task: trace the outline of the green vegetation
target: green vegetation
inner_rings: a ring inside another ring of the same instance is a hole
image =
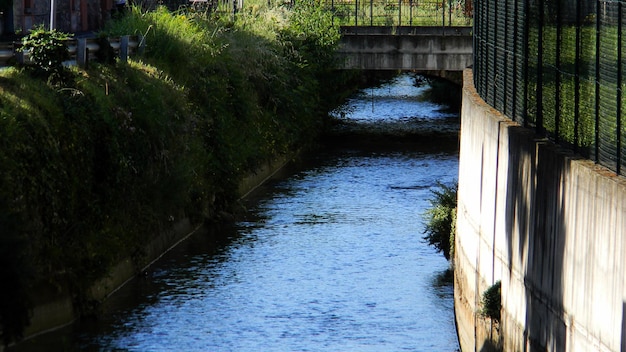
[[[334,20],[342,25],[403,26],[472,26],[471,8],[466,8],[464,1],[455,0],[442,2],[441,0],[402,1],[392,0],[358,1],[346,0],[325,0],[328,9],[334,13]]]
[[[71,38],[71,35],[54,30],[49,31],[45,30],[43,26],[37,26],[23,39],[23,46],[17,49],[22,52],[28,52],[32,62],[32,65],[25,66],[36,76],[40,76],[47,80],[49,84],[58,85],[71,78],[67,73],[67,71],[63,65],[64,61],[69,60],[70,56],[65,41]]]
[[[457,201],[457,185],[447,185],[439,183],[437,190],[432,190],[433,196],[430,200],[431,206],[423,215],[425,223],[424,238],[429,244],[435,247],[437,251],[442,252],[445,258],[449,261],[454,255],[454,238],[456,230],[455,228]]]
[[[501,317],[501,283],[502,282],[498,281],[491,286],[483,293],[482,300],[482,308],[481,312],[483,316],[487,317],[495,321],[499,322]]]
[[[529,30],[527,50],[520,59],[517,69],[510,71],[516,74],[523,71],[523,59],[528,58],[528,79],[526,86],[520,81],[522,76],[510,77],[518,80],[516,95],[521,102],[527,96],[527,110],[516,112],[517,116],[510,116],[519,121],[526,120],[530,125],[540,128],[553,138],[569,146],[577,146],[577,151],[589,158],[596,142],[596,129],[599,133],[599,144],[611,155],[617,155],[618,131],[623,136],[626,132],[626,99],[619,99],[618,94],[626,89],[626,84],[618,84],[619,71],[622,65],[619,61],[618,44],[620,36],[617,27],[610,22],[602,25],[598,37],[595,23],[585,21],[581,26],[569,25],[556,26],[553,22],[540,26],[538,18],[533,17]],[[496,94],[505,97],[511,94],[503,91]],[[596,67],[596,57],[600,65]],[[489,95],[483,91],[482,96]],[[621,132],[617,125],[621,125]]]
[[[340,35],[328,16],[314,1],[303,1],[291,9],[252,4],[238,13],[234,21],[191,11],[170,12],[162,8],[146,13],[135,7],[123,17],[111,22],[101,35],[143,34],[148,44],[142,61],[92,63],[87,70],[67,69],[67,79],[52,82],[22,67],[0,71],[0,278],[3,288],[0,298],[1,333],[5,343],[20,338],[28,319],[33,297],[26,293],[42,290],[71,293],[77,308],[85,314],[99,302],[92,302],[87,292],[94,281],[107,275],[111,266],[122,258],[131,257],[139,267],[145,264],[143,245],[184,216],[196,221],[215,219],[219,213],[232,210],[237,205],[239,181],[264,161],[313,146],[329,111],[338,104],[343,78],[330,72],[334,65],[332,53]],[[46,56],[33,52],[35,60]],[[46,67],[44,60],[35,67]]]
[[[558,29],[553,26],[543,27],[541,39],[537,28],[530,28],[529,58],[537,58],[539,42],[543,44],[543,63],[538,63],[536,59],[530,60],[529,69],[528,104],[530,108],[528,112],[528,119],[534,124],[537,120],[538,112],[536,108],[538,104],[536,91],[541,88],[543,97],[542,108],[543,128],[549,133],[555,135],[558,131],[558,137],[563,141],[587,149],[593,144],[595,137],[595,101],[596,97],[595,84],[596,79],[594,70],[595,64],[595,26],[586,25],[580,28],[581,48],[577,50],[576,43],[576,33],[578,29],[574,26],[568,26],[560,28],[560,39],[557,40]],[[537,88],[537,79],[536,75],[540,64],[542,69],[542,86]],[[616,53],[608,66],[617,67]],[[579,84],[577,92],[575,75],[578,65]],[[617,88],[614,84],[608,88],[616,92]],[[580,54],[579,62],[576,62],[576,52]],[[576,105],[576,94],[578,94],[579,101]],[[614,119],[614,117],[604,116],[604,118]],[[578,121],[574,120],[578,113]],[[559,49],[555,48],[558,41]],[[610,60],[607,56],[602,59]]]

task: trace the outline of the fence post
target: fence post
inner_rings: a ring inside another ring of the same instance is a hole
[[[128,58],[129,42],[129,35],[125,35],[120,38],[120,57],[121,61],[126,62]]]
[[[595,112],[594,140],[595,148],[595,152],[594,150],[595,158],[595,162],[599,162],[599,128],[600,90],[600,27],[600,18],[601,10],[600,1],[596,1],[596,38],[595,77]]]
[[[555,104],[554,108],[555,110],[554,114],[555,132],[555,140],[558,144],[561,138],[560,133],[561,133],[560,128],[561,113],[559,108],[561,101],[561,61],[562,39],[562,9],[560,1],[556,1],[556,10],[557,14],[556,19],[557,24],[556,29],[556,40],[555,65],[556,69],[555,76]]]
[[[512,55],[513,66],[517,72],[518,66],[518,52],[516,42],[518,37],[519,17],[519,0],[515,0],[513,3],[514,8],[513,25],[513,33],[512,35],[514,39],[512,43]],[[518,94],[517,95],[518,87],[518,81],[517,73],[513,74],[512,87],[512,93],[511,116],[514,121],[519,122],[517,114]],[[507,20],[507,33],[510,31],[509,26],[509,20]]]
[[[493,10],[492,16],[494,20],[494,25],[491,31],[490,31],[492,35],[490,39],[493,46],[491,50],[491,55],[490,59],[492,59],[491,64],[493,68],[493,75],[492,88],[493,86],[492,95],[492,99],[491,104],[498,109],[497,92],[498,88],[497,81],[499,74],[497,70],[498,66],[497,61],[497,51],[498,49],[496,44],[498,36],[498,24],[499,20],[498,15],[498,0],[492,0],[490,8],[494,9]]]
[[[142,55],[145,53],[146,43],[145,36],[144,36],[140,34],[138,35],[137,36],[138,44],[137,53],[138,55]]]
[[[617,61],[618,65],[617,70],[617,97],[616,122],[617,126],[616,145],[616,173],[621,175],[622,151],[622,94],[622,46],[622,22],[623,24],[622,15],[622,4],[621,0],[618,4],[618,14],[617,18],[618,20],[617,43]]]
[[[530,7],[530,0],[524,0],[524,11],[525,15],[524,22],[524,44],[522,48],[524,53],[523,58],[523,83],[524,89],[522,105],[523,104],[522,110],[523,112],[523,123],[524,127],[528,127],[528,100],[529,78],[529,51],[528,49],[529,45]]]
[[[445,0],[442,0],[441,7],[442,5],[442,34],[446,32],[444,32],[445,22]]]
[[[78,37],[77,42],[76,61],[78,66],[84,69],[87,65],[87,40],[86,38],[79,38]]]
[[[575,151],[579,151],[579,135],[580,113],[580,70],[582,50],[582,44],[581,40],[582,32],[582,11],[581,0],[576,0],[576,49],[575,57],[574,94],[574,103],[575,107],[574,112],[574,145]]]
[[[537,112],[535,124],[535,127],[540,134],[544,134],[543,111],[543,49],[544,18],[545,12],[544,1],[539,1],[539,17],[537,40],[538,51],[537,78],[537,97],[536,95]]]
[[[24,51],[20,50],[16,50],[22,47],[22,43],[20,42],[13,42],[15,52],[15,56],[18,63],[23,65],[25,62],[25,55]]]

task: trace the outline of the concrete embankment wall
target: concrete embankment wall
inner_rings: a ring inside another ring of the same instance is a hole
[[[121,261],[113,267],[108,276],[94,284],[91,288],[91,297],[97,301],[103,301],[139,273],[179,243],[197,231],[201,225],[192,223],[187,219],[182,219],[172,224],[170,229],[160,234],[144,247],[144,263],[138,263],[128,258]],[[36,298],[30,323],[25,332],[26,339],[62,327],[71,323],[78,317],[73,305],[71,296],[65,290],[50,292],[44,290]],[[239,188],[239,194],[244,197],[284,168],[290,160],[289,157],[280,157],[273,161],[260,166],[256,171],[241,181]],[[0,343],[0,351],[4,350]]]
[[[462,351],[486,351],[500,349],[507,351],[626,351],[626,331],[624,318],[626,295],[626,180],[543,139],[538,138],[532,131],[521,127],[484,103],[474,90],[471,70],[466,70],[464,77],[455,262],[455,310]],[[502,317],[499,324],[480,315],[482,292],[501,279]]]

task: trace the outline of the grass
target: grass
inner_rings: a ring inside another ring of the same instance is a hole
[[[514,95],[523,97],[523,88],[527,90],[527,111],[517,111],[518,116],[511,116],[518,121],[525,121],[539,128],[552,138],[566,145],[575,147],[578,152],[588,157],[596,157],[594,149],[599,144],[607,153],[604,158],[610,168],[617,169],[615,156],[618,152],[618,134],[624,135],[626,131],[626,100],[617,95],[626,89],[626,84],[618,85],[617,79],[623,69],[618,59],[618,41],[617,28],[613,25],[601,26],[599,52],[596,51],[596,24],[586,24],[578,28],[572,25],[562,26],[560,29],[553,25],[545,25],[541,30],[536,26],[531,26],[528,39],[528,52],[522,53],[521,61],[528,59],[528,81],[526,86],[518,83],[518,91]],[[523,69],[521,66],[498,75],[499,81],[504,82],[509,72],[518,72]],[[539,50],[542,50],[542,62],[538,62]],[[600,56],[600,66],[596,67],[596,56]],[[600,139],[596,139],[596,128],[599,132]],[[503,89],[504,85],[497,85],[498,89]],[[500,93],[499,97],[508,96]],[[619,120],[622,127],[618,128]]]
[[[331,71],[339,34],[330,17],[312,2],[305,6],[268,8],[263,2],[251,3],[234,18],[186,10],[171,12],[162,7],[146,13],[135,6],[123,17],[109,23],[101,35],[144,34],[148,45],[144,56],[124,62],[91,63],[88,69],[71,68],[66,72],[70,79],[54,86],[18,67],[0,71],[0,229],[0,249],[13,255],[1,256],[0,281],[12,289],[3,290],[0,302],[4,341],[17,340],[28,320],[30,297],[23,292],[34,292],[35,284],[55,288],[69,287],[78,311],[86,313],[95,305],[88,294],[91,283],[107,274],[111,265],[122,258],[131,258],[139,268],[146,264],[143,245],[184,217],[196,222],[216,219],[216,215],[236,209],[238,182],[267,160],[314,146],[328,114],[343,95],[343,76]]]

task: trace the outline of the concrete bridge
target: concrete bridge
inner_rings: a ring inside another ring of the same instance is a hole
[[[446,71],[462,71],[472,64],[473,46],[472,27],[462,27],[440,26],[436,27],[412,26],[393,27],[373,26],[341,26],[342,36],[338,53],[343,63],[343,69],[386,70]]]

